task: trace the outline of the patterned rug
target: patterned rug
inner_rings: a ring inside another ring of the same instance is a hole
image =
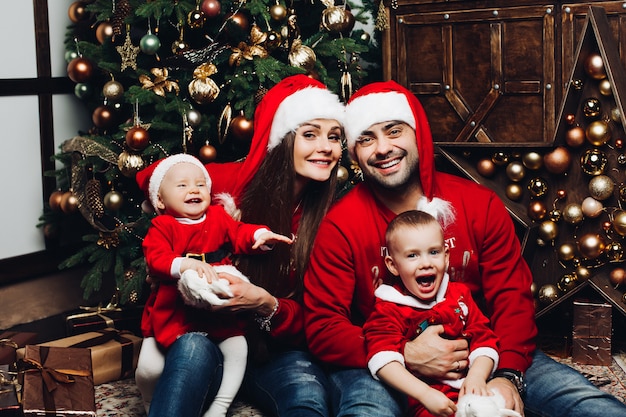
[[[146,417],[140,395],[134,380],[132,378],[96,386],[97,417]],[[582,365],[572,362],[571,358],[561,358],[555,357],[554,359],[579,371],[598,388],[615,396],[621,401],[626,403],[626,352],[621,352],[613,357],[613,363],[609,366]],[[236,401],[229,411],[228,417],[263,417],[263,414],[256,409],[240,401]]]

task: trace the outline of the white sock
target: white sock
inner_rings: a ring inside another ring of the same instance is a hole
[[[247,361],[248,345],[244,336],[235,336],[224,340],[218,345],[223,355],[224,360],[222,381],[219,390],[209,408],[202,417],[225,417],[229,407],[232,403],[240,387],[244,377]]]
[[[148,414],[154,390],[158,380],[162,374],[165,362],[165,357],[154,337],[148,337],[143,339],[138,361],[137,368],[135,372],[135,378],[136,384],[141,394],[146,412]]]

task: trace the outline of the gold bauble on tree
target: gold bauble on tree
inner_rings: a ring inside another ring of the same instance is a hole
[[[545,197],[548,189],[548,185],[546,181],[539,177],[537,177],[530,180],[527,187],[531,194],[532,198],[541,198]]]
[[[271,6],[270,9],[270,15],[272,19],[279,22],[283,20],[287,17],[287,10],[285,6],[277,2],[276,4]]]
[[[591,277],[591,271],[587,268],[583,266],[578,266],[575,272],[579,282],[587,280]]]
[[[543,164],[543,159],[542,155],[537,152],[527,152],[523,157],[522,162],[525,167],[531,170],[537,170],[541,168]]]
[[[511,200],[514,201],[518,201],[522,198],[523,194],[523,190],[521,186],[517,183],[512,183],[508,185],[507,186],[505,192],[507,197]]]
[[[123,204],[123,197],[121,193],[115,190],[112,190],[105,194],[103,201],[105,206],[108,210],[115,211],[119,210]]]
[[[301,39],[295,39],[293,44],[288,56],[288,60],[290,65],[295,67],[299,67],[309,71],[313,69],[315,65],[316,61],[316,57],[315,53],[312,48],[302,44]]]
[[[513,161],[507,165],[506,170],[506,174],[509,179],[514,182],[519,182],[523,180],[525,176],[526,172],[524,166],[521,162],[517,161]]]
[[[345,7],[329,6],[322,12],[321,21],[321,26],[330,33],[336,34],[349,32],[354,26],[355,22],[354,17],[351,12],[345,9]]]
[[[217,67],[212,63],[203,63],[194,70],[193,75],[193,80],[189,83],[188,88],[189,94],[196,103],[201,104],[207,104],[212,102],[217,98],[220,93],[220,87],[209,77],[217,72]]]
[[[143,158],[139,155],[125,151],[122,151],[118,157],[118,167],[123,175],[129,178],[133,178],[138,171],[144,168],[145,164]]]
[[[586,130],[586,137],[589,142],[593,145],[598,147],[603,145],[607,143],[611,137],[610,129],[608,125],[605,121],[601,120],[597,120],[589,124]]]
[[[598,149],[589,149],[584,152],[581,156],[580,163],[581,168],[583,172],[589,175],[595,176],[604,173],[608,160],[605,153]]]
[[[602,112],[601,102],[595,97],[591,97],[584,100],[582,106],[583,114],[586,118],[591,120],[596,119],[601,116]]]
[[[338,167],[337,176],[339,184],[344,184],[349,178],[349,173],[346,167],[345,167],[341,165]]]
[[[603,79],[607,77],[603,60],[600,54],[596,53],[592,53],[585,59],[584,63],[584,67],[585,71],[590,77],[598,80]]]
[[[610,96],[612,95],[612,91],[611,84],[609,80],[605,78],[606,79],[601,80],[598,85],[598,88],[601,94],[605,96]]]
[[[538,231],[539,237],[546,241],[551,241],[555,239],[558,235],[559,230],[558,225],[554,222],[550,220],[546,220],[541,223]]]
[[[576,255],[576,247],[574,244],[570,243],[564,243],[558,247],[557,253],[559,260],[566,262],[574,259]]]
[[[60,207],[63,212],[67,214],[71,214],[77,210],[79,205],[79,201],[72,191],[68,191],[63,194],[60,204]]]
[[[620,262],[624,261],[624,250],[621,242],[611,241],[606,246],[604,254],[609,262],[615,263],[616,262]]]
[[[565,274],[562,276],[557,284],[558,289],[563,292],[567,292],[573,289],[577,286],[578,282],[577,276],[575,274],[569,273],[571,274]]]
[[[206,140],[205,145],[203,145],[200,149],[198,154],[198,158],[205,164],[215,161],[217,157],[217,151],[215,147],[211,145]]]
[[[104,84],[102,91],[104,97],[111,101],[117,102],[123,97],[124,93],[124,88],[122,84],[116,81],[112,80]]]

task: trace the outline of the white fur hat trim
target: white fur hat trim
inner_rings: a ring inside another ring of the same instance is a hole
[[[150,202],[155,210],[160,214],[162,213],[157,209],[158,198],[158,194],[160,186],[168,170],[178,163],[190,163],[199,167],[203,172],[206,182],[208,190],[210,193],[212,181],[204,165],[196,158],[188,154],[181,154],[183,153],[170,156],[162,160],[158,163],[150,177],[148,192]]]
[[[308,87],[295,92],[284,99],[279,105],[273,119],[267,149],[271,150],[279,144],[287,133],[296,129],[305,122],[314,119],[334,119],[343,124],[344,106],[339,100],[336,95],[325,89],[314,87]]]
[[[406,123],[414,129],[416,128],[416,123],[414,114],[405,95],[397,92],[385,92],[383,93],[373,93],[355,98],[346,105],[345,118],[345,130],[348,148],[352,150],[359,136],[372,125],[387,121],[401,121]]]

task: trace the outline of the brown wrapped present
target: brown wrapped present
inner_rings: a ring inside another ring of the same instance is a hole
[[[16,361],[16,349],[22,348],[27,344],[36,344],[37,340],[37,333],[31,332],[3,331],[5,332],[0,333],[0,364],[5,364],[14,365]]]
[[[49,347],[33,345],[26,345],[23,362],[24,369],[23,396],[23,411],[25,417],[38,416],[63,416],[96,417],[95,394],[92,373],[90,353],[87,349]]]
[[[573,302],[573,308],[574,314],[573,319],[572,342],[572,357],[573,361],[580,364],[595,365],[610,365],[612,362],[611,345],[612,325],[612,306],[607,303],[602,303],[577,300]]]
[[[0,417],[17,417],[22,415],[21,411],[21,407],[18,400],[16,388],[17,376],[15,372],[9,372],[9,365],[3,364],[5,365],[0,365]]]
[[[113,305],[109,305],[105,307],[98,306],[94,307],[80,307],[82,311],[70,315],[66,317],[66,332],[68,336],[101,330],[108,328],[130,331],[136,335],[141,335],[141,318],[143,310],[143,306],[138,306],[121,308]]]
[[[94,332],[90,332],[39,344],[41,346],[88,348],[91,352],[94,385],[96,385],[121,379],[132,375],[136,368],[141,344],[143,339],[129,332],[112,329],[107,329]],[[21,348],[17,353],[19,359],[24,354]]]

